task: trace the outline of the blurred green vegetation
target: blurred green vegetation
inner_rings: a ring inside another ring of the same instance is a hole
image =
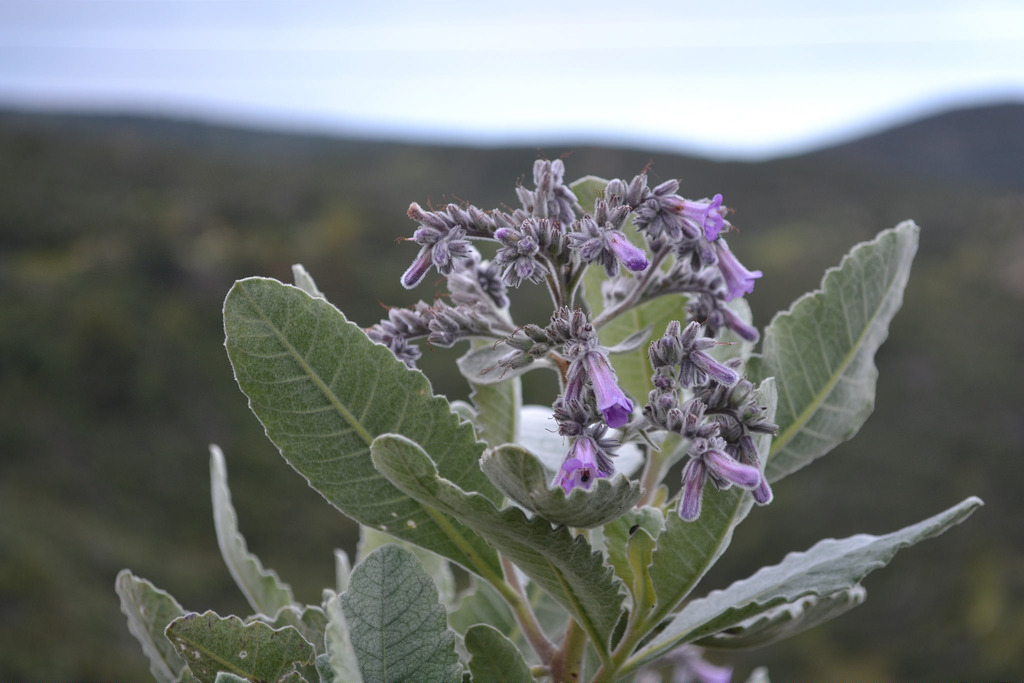
[[[554,157],[568,150],[442,148],[234,130],[193,123],[133,118],[0,112],[0,591],[0,679],[149,679],[148,664],[125,625],[112,584],[123,566],[174,594],[186,609],[245,613],[246,606],[221,563],[210,516],[207,444],[222,445],[242,529],[251,547],[310,603],[333,581],[333,547],[354,548],[354,526],[326,504],[278,456],[235,385],[222,344],[221,302],[234,279],[260,274],[290,281],[290,264],[303,262],[332,302],[364,327],[384,316],[382,305],[407,305],[440,291],[430,281],[416,293],[403,290],[397,280],[417,250],[398,241],[415,227],[404,214],[409,202],[469,201],[484,208],[515,203],[513,188],[538,155]],[[778,484],[774,504],[753,512],[707,586],[721,585],[826,536],[888,532],[977,493],[988,504],[963,526],[906,554],[867,581],[868,603],[840,619],[785,643],[734,658],[740,674],[766,663],[774,679],[1011,679],[1024,669],[1024,508],[1017,499],[1024,488],[1024,363],[1024,106],[1010,106],[955,113],[815,154],[760,163],[721,163],[644,151],[574,146],[565,157],[569,176],[630,177],[649,165],[653,182],[680,177],[684,195],[697,198],[723,192],[740,233],[729,242],[744,263],[765,273],[750,301],[759,327],[819,279],[852,245],[908,217],[922,225],[921,248],[900,313],[878,358],[880,374],[876,411],[860,434],[828,458]],[[425,352],[424,366],[439,393],[464,398],[464,382],[444,367],[462,350]],[[524,322],[541,314],[540,294],[523,292],[515,302]],[[535,401],[550,400],[551,385],[531,387]]]

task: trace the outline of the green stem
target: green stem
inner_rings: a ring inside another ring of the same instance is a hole
[[[552,660],[551,673],[553,683],[577,683],[580,679],[583,655],[587,639],[585,631],[581,628],[575,619],[570,619],[567,626],[565,637],[561,648]]]
[[[506,577],[499,585],[492,584],[509,604],[512,610],[517,622],[525,637],[542,662],[552,662],[557,654],[556,646],[545,635],[532,609],[519,581],[514,564],[502,555],[501,561]]]

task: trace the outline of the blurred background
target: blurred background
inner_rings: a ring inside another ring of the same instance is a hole
[[[711,653],[712,660],[735,665],[738,679],[765,663],[774,680],[1014,679],[1024,668],[1024,467],[1024,112],[1024,9],[1010,2],[716,3],[517,3],[287,2],[275,0],[6,0],[0,4],[0,680],[149,679],[148,663],[126,627],[112,584],[123,566],[172,593],[187,610],[247,613],[218,554],[208,499],[208,443],[224,448],[240,524],[253,549],[310,603],[333,581],[333,547],[353,549],[356,529],[287,468],[248,409],[223,350],[220,304],[234,279],[256,274],[290,280],[290,264],[303,262],[331,301],[364,327],[385,316],[384,307],[433,298],[437,282],[408,293],[397,282],[417,250],[398,241],[416,227],[404,214],[409,202],[469,201],[483,208],[515,204],[514,187],[538,157],[565,158],[568,176],[679,178],[688,198],[722,193],[740,232],[730,243],[746,266],[764,271],[750,300],[758,327],[821,279],[851,246],[909,217],[922,225],[921,244],[903,306],[877,359],[880,375],[875,413],[858,435],[829,457],[779,483],[773,505],[753,511],[705,585],[716,588],[828,536],[889,532],[976,494],[987,504],[962,526],[899,555],[889,568],[866,578],[867,603],[836,621],[784,643],[745,653]],[[427,352],[423,364],[438,392],[464,399],[466,385],[446,367],[462,350]],[[521,323],[539,309],[519,297]],[[551,401],[542,385],[528,398]]]

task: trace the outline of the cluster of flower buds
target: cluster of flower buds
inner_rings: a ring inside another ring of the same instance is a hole
[[[679,514],[684,520],[694,521],[700,514],[703,488],[709,480],[720,491],[735,485],[752,491],[755,501],[764,505],[772,499],[771,490],[762,473],[754,434],[774,434],[778,428],[764,417],[765,408],[751,382],[740,376],[742,361],[735,358],[721,364],[706,352],[718,342],[701,336],[701,325],[693,320],[684,329],[678,321],[672,321],[662,338],[651,343],[649,350],[654,388],[642,412],[651,425],[687,439],[689,444],[686,454],[689,458],[683,470]]]
[[[761,273],[741,266],[721,236],[732,229],[721,195],[697,201],[680,197],[675,179],[649,188],[645,172],[630,180],[612,179],[592,208],[584,209],[564,180],[564,162],[538,160],[533,167],[534,189],[515,188],[521,206],[510,212],[449,204],[436,212],[412,203],[408,215],[419,224],[412,237],[421,249],[401,280],[408,289],[420,283],[432,266],[447,279],[452,302],[419,303],[408,309],[389,309],[387,318],[367,330],[370,338],[386,345],[411,368],[420,354],[412,340],[425,337],[430,344],[449,346],[462,338],[488,338],[511,349],[497,362],[502,372],[521,369],[539,359],[550,359],[559,370],[563,388],[554,406],[560,433],[572,441],[554,482],[567,492],[612,474],[617,440],[606,435],[614,428],[632,437],[647,429],[668,430],[688,439],[680,515],[691,520],[700,512],[700,491],[707,479],[720,488],[736,485],[753,490],[757,502],[766,502],[772,495],[762,475],[752,434],[772,433],[775,427],[765,420],[756,392],[742,376],[741,362],[720,363],[708,352],[717,342],[705,336],[726,329],[751,342],[759,335],[728,303],[750,292]],[[641,415],[634,415],[634,403],[620,387],[607,350],[598,343],[597,329],[630,308],[666,294],[686,294],[686,317],[693,321],[684,327],[675,321],[649,349],[655,387]],[[514,324],[509,313],[506,290],[526,283],[546,283],[556,309],[547,326]],[[582,274],[588,266],[601,266],[607,277],[601,285],[605,308],[593,318],[578,297]],[[495,244],[492,261],[484,260],[473,242]]]

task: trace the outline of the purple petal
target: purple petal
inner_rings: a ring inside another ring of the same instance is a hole
[[[727,301],[752,292],[754,287],[754,280],[763,276],[760,271],[749,271],[739,262],[729,249],[724,240],[716,240],[714,244],[718,259],[718,266],[725,280],[729,294]]]
[[[425,246],[420,251],[415,260],[405,272],[401,279],[401,284],[407,289],[411,289],[421,282],[423,278],[429,269],[432,262],[432,248]]]
[[[588,490],[596,479],[608,476],[599,469],[597,459],[596,446],[591,438],[584,436],[575,440],[553,482],[554,485],[561,486],[566,494],[570,493],[573,488],[578,487]]]
[[[734,386],[739,380],[739,375],[732,369],[720,363],[703,351],[694,351],[690,353],[690,360],[698,367],[718,382],[727,386]]]
[[[683,485],[678,512],[679,516],[685,521],[695,521],[700,515],[702,493],[706,477],[705,467],[701,458],[692,458],[685,467],[682,476]]]
[[[723,217],[722,198],[722,194],[716,194],[706,209],[703,227],[705,238],[709,241],[715,240],[725,227],[725,221]]]
[[[752,491],[753,499],[760,505],[765,505],[771,502],[773,498],[773,493],[766,478],[762,477],[760,483]]]
[[[631,243],[623,234],[616,231],[611,233],[608,240],[609,246],[611,250],[619,261],[623,263],[629,270],[636,272],[645,270],[649,263],[645,252]]]
[[[727,307],[722,307],[719,309],[725,318],[725,325],[743,339],[750,342],[756,342],[759,337],[759,333],[757,329],[743,321],[736,312]]]
[[[614,371],[604,354],[596,351],[592,351],[585,356],[588,370],[599,409],[609,427],[616,428],[623,426],[629,421],[634,407],[616,383]]]
[[[742,464],[725,453],[714,449],[710,449],[702,456],[708,468],[724,479],[746,489],[752,489],[758,486],[762,479],[761,474],[757,467]]]

